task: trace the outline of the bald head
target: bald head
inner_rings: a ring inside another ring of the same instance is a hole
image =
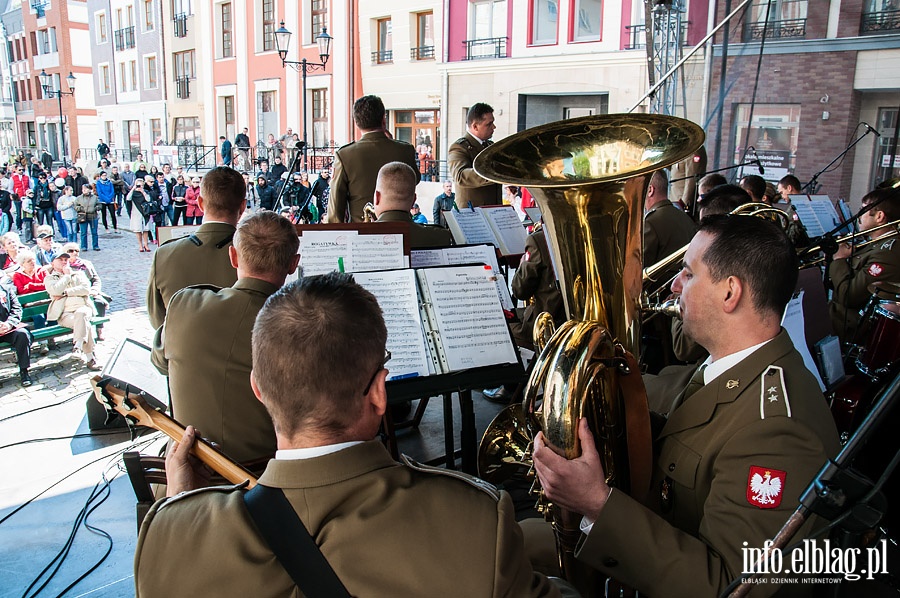
[[[416,199],[415,190],[418,178],[413,168],[402,162],[395,161],[384,165],[379,171],[376,183],[375,196],[375,202],[376,214],[380,216],[383,212],[396,210],[409,211]]]

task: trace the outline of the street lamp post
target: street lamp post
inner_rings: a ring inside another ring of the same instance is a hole
[[[321,62],[310,62],[305,58],[299,61],[286,60],[290,40],[291,32],[286,29],[283,20],[278,30],[274,33],[277,50],[284,67],[290,65],[297,69],[302,75],[302,145],[303,169],[308,172],[307,143],[307,74],[308,70],[324,69],[328,59],[332,38],[324,26],[321,33],[316,37]]]
[[[63,95],[70,95],[74,96],[76,79],[71,71],[66,79],[70,91],[56,90],[52,89],[52,82],[51,75],[42,70],[39,75],[39,79],[45,96],[50,95],[55,95],[58,101],[60,134],[62,151],[61,159],[64,166],[68,166],[66,136],[63,120],[63,112],[61,99]]]

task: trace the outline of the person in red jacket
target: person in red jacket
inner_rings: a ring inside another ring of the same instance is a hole
[[[42,268],[37,268],[35,255],[32,251],[23,249],[19,254],[19,269],[12,274],[12,279],[19,295],[37,292],[46,290],[43,281],[47,271]]]

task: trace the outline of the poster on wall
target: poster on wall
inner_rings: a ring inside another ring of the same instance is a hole
[[[758,157],[765,172],[762,176],[768,181],[776,182],[792,171],[792,143],[793,129],[785,127],[777,127],[757,126],[751,127],[748,145],[750,149],[745,155],[742,145],[747,135],[747,126],[738,126],[737,130],[738,148],[735,155],[735,164],[740,164],[740,158],[745,156],[744,161],[749,161]],[[756,165],[741,167],[739,175],[760,174]]]
[[[174,168],[179,166],[178,157],[178,146],[154,146],[152,150],[152,163],[161,168],[163,164],[168,163]]]

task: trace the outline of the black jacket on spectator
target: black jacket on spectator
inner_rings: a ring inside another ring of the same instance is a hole
[[[261,208],[270,210],[274,210],[274,204],[276,197],[276,191],[274,187],[268,184],[262,185],[257,184],[256,188]]]

